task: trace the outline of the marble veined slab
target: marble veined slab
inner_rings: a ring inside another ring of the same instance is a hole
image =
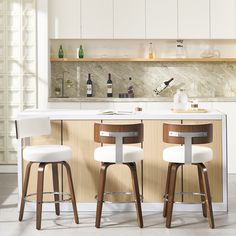
[[[108,73],[112,73],[113,89],[113,97],[117,98],[119,93],[123,93],[127,92],[128,81],[129,77],[132,77],[135,95],[135,98],[142,98],[147,100],[164,99],[172,99],[177,89],[181,88],[185,89],[189,97],[194,97],[205,99],[212,99],[218,101],[217,98],[232,100],[236,100],[236,62],[148,62],[51,62],[51,69],[50,97],[54,98],[59,96],[55,94],[55,89],[61,87],[61,83],[59,79],[64,71],[70,72],[65,74],[65,96],[72,98],[77,98],[86,99],[86,84],[88,73],[91,73],[93,84],[94,99],[106,98],[106,84],[108,77]],[[157,98],[152,91],[161,83],[173,77],[175,79],[168,88]]]

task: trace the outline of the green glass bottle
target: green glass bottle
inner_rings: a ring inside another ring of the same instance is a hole
[[[58,52],[58,57],[60,58],[64,58],[64,52],[62,46],[61,44]]]
[[[84,58],[84,51],[82,45],[80,45],[79,52],[79,58]]]

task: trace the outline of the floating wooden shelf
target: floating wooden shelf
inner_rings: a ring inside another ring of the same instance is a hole
[[[53,62],[236,62],[236,58],[158,58],[154,59],[140,58],[85,58],[81,59],[77,58],[51,58],[50,61]]]

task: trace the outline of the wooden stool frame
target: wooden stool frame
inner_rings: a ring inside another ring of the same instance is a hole
[[[123,144],[139,143],[143,142],[143,123],[138,124],[124,125],[115,125],[95,123],[94,128],[94,141],[100,143],[113,144],[117,144],[117,137],[119,138],[123,134],[121,141],[121,149]],[[100,169],[99,186],[97,198],[96,222],[95,225],[98,228],[100,228],[101,219],[103,202],[104,202],[105,187],[107,170],[109,166],[116,164],[117,163],[110,163],[102,162]],[[123,163],[123,164],[128,166],[131,172],[133,189],[133,193],[135,198],[135,202],[137,217],[138,224],[140,228],[143,228],[143,219],[142,215],[140,195],[139,188],[137,170],[135,161],[128,163]],[[116,151],[116,160],[118,160],[118,163],[122,163],[119,157],[117,159],[117,155],[119,156],[119,151]]]
[[[208,143],[212,142],[213,137],[212,132],[212,124],[189,125],[169,124],[163,124],[163,141],[167,143],[178,144],[184,144],[185,142],[184,138],[186,136],[180,134],[192,133],[191,144],[201,144]],[[212,201],[208,177],[207,170],[206,166],[202,163],[189,163],[196,166],[197,166],[199,186],[201,199],[203,216],[208,218],[210,228],[215,228],[213,212],[212,207]],[[168,167],[164,200],[163,217],[166,217],[166,227],[169,228],[171,227],[171,223],[175,196],[175,189],[177,172],[179,167],[184,165],[186,163],[169,163]],[[202,136],[196,134],[200,132]]]
[[[69,164],[64,161],[62,162],[40,163],[33,162],[29,162],[27,165],[25,175],[22,192],[21,202],[19,216],[19,221],[22,221],[24,212],[25,203],[27,200],[27,196],[37,195],[36,196],[36,205],[37,203],[36,210],[36,229],[40,230],[41,228],[42,208],[42,204],[46,202],[43,201],[43,196],[46,192],[43,192],[44,178],[44,173],[46,165],[51,164],[52,166],[53,186],[54,192],[47,192],[48,193],[54,194],[54,198],[55,208],[56,215],[60,215],[60,208],[59,203],[67,200],[71,200],[74,214],[74,219],[76,224],[78,224],[79,220],[77,211],[76,202],[73,183],[72,179],[71,170]],[[66,169],[68,180],[69,188],[71,193],[66,195],[70,195],[70,198],[65,200],[59,200],[59,195],[63,195],[64,194],[59,192],[58,169],[58,164],[62,164]],[[27,195],[28,186],[29,182],[31,166],[34,164],[39,164],[38,170],[37,187],[37,192],[38,193],[34,194]]]

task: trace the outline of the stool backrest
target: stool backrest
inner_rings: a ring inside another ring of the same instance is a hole
[[[192,144],[202,144],[211,143],[213,139],[213,125],[211,124],[185,124],[187,125],[179,124],[170,124],[164,123],[163,126],[163,140],[165,143],[178,144],[184,144],[185,146],[185,163],[187,164],[191,164],[192,158]]]
[[[115,124],[111,124],[95,123],[94,126],[94,141],[100,143],[111,144],[115,144],[116,142],[116,135],[121,135],[123,139],[123,144],[126,144],[139,143],[143,142],[143,125],[142,123],[134,124],[121,124],[123,125]]]
[[[51,132],[51,126],[49,117],[48,117],[42,116],[44,117],[19,117],[16,121],[15,119],[16,134],[16,138],[19,139],[36,136],[45,135],[49,135]]]
[[[143,142],[143,125],[142,123],[134,124],[121,124],[123,125],[115,124],[109,124],[95,123],[94,126],[94,141],[99,143],[112,144],[116,144],[116,163],[122,163],[123,161],[123,144],[130,144],[139,143]]]

